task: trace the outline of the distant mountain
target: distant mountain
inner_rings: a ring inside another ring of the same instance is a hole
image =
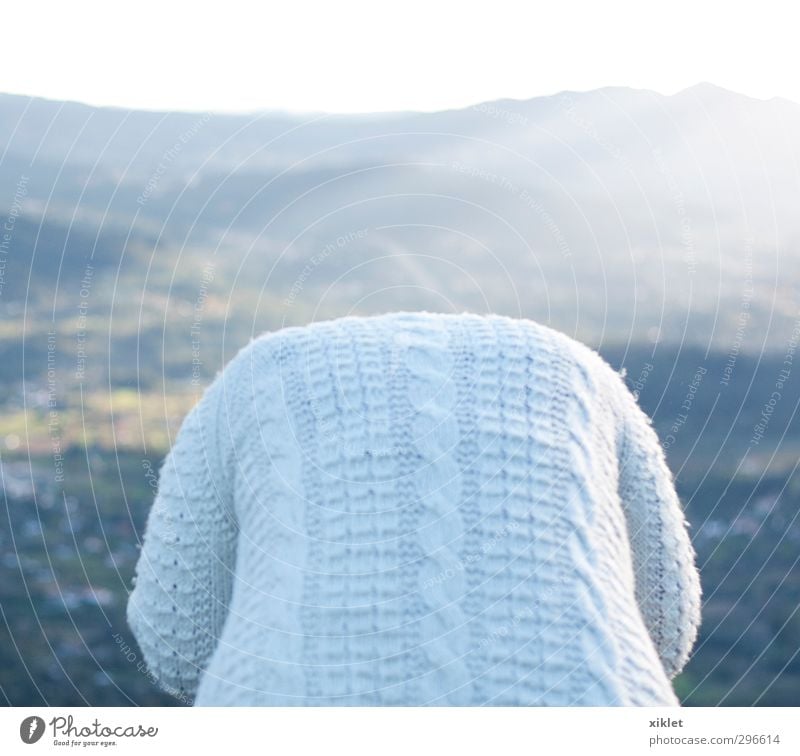
[[[84,225],[89,233],[121,233],[135,241],[143,234],[163,262],[183,248],[212,252],[232,273],[242,269],[235,286],[262,289],[275,302],[286,299],[311,257],[338,240],[351,239],[317,264],[294,299],[306,309],[266,313],[267,322],[305,318],[319,304],[319,313],[396,308],[488,309],[542,319],[592,342],[662,339],[728,348],[740,339],[742,349],[781,348],[798,306],[792,282],[800,272],[800,106],[785,100],[758,101],[705,83],[668,97],[644,90],[609,88],[584,93],[570,92],[523,101],[504,100],[452,111],[356,116],[262,113],[245,116],[132,111],[0,94],[0,209],[11,205],[20,177],[26,177],[25,217],[33,224]],[[3,299],[19,295],[24,275],[7,287]],[[235,283],[222,275],[215,284],[224,297]],[[372,298],[389,282],[393,288]],[[742,333],[743,308],[749,322]]]

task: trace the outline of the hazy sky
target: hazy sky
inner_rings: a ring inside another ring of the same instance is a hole
[[[139,0],[125,4],[109,2],[39,2],[27,0],[3,8],[3,46],[0,91],[149,109],[242,111],[265,109],[348,112],[459,107],[502,97],[527,98],[568,89],[585,90],[610,85],[645,87],[668,95],[702,80],[757,97],[782,96],[800,102],[796,24],[790,2],[662,2],[486,1],[481,3],[424,1],[380,2],[282,0],[275,2],[170,3]]]

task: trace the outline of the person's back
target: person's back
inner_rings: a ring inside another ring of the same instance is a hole
[[[656,705],[677,703],[669,680],[685,665],[699,622],[700,586],[685,522],[655,433],[622,381],[594,352],[542,325],[498,316],[398,313],[367,318],[353,317],[278,331],[251,342],[221,373],[185,421],[163,468],[128,609],[129,621],[150,669],[164,687],[208,705]]]

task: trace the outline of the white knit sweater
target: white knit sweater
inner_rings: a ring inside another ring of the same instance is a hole
[[[670,681],[686,663],[700,622],[700,583],[684,517],[656,433],[621,379],[595,352],[540,324],[497,316],[397,313],[369,318],[351,317],[271,333],[249,343],[216,379],[186,419],[163,466],[128,605],[128,620],[150,670],[166,689],[193,698],[198,705],[677,705]]]

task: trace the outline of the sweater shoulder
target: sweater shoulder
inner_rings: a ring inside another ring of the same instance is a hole
[[[524,336],[525,343],[534,347],[542,346],[558,354],[580,372],[585,381],[602,393],[614,394],[627,389],[622,376],[594,349],[578,340],[537,321],[494,314],[458,313],[439,313],[423,311],[396,311],[383,314],[366,316],[350,315],[333,319],[316,321],[303,326],[295,325],[284,326],[257,336],[240,349],[223,371],[229,381],[235,374],[281,364],[303,354],[303,346],[315,341],[344,339],[353,343],[386,339],[391,340],[399,333],[436,334],[435,343],[443,346],[447,341],[440,338],[444,333],[461,329],[485,331],[487,326],[498,333],[513,333]]]
[[[560,331],[534,321],[524,320],[525,326],[535,332],[540,338],[549,342],[553,350],[558,353],[580,372],[585,383],[592,385],[597,391],[615,395],[622,390],[627,390],[622,374],[613,368],[601,354],[590,346]]]

